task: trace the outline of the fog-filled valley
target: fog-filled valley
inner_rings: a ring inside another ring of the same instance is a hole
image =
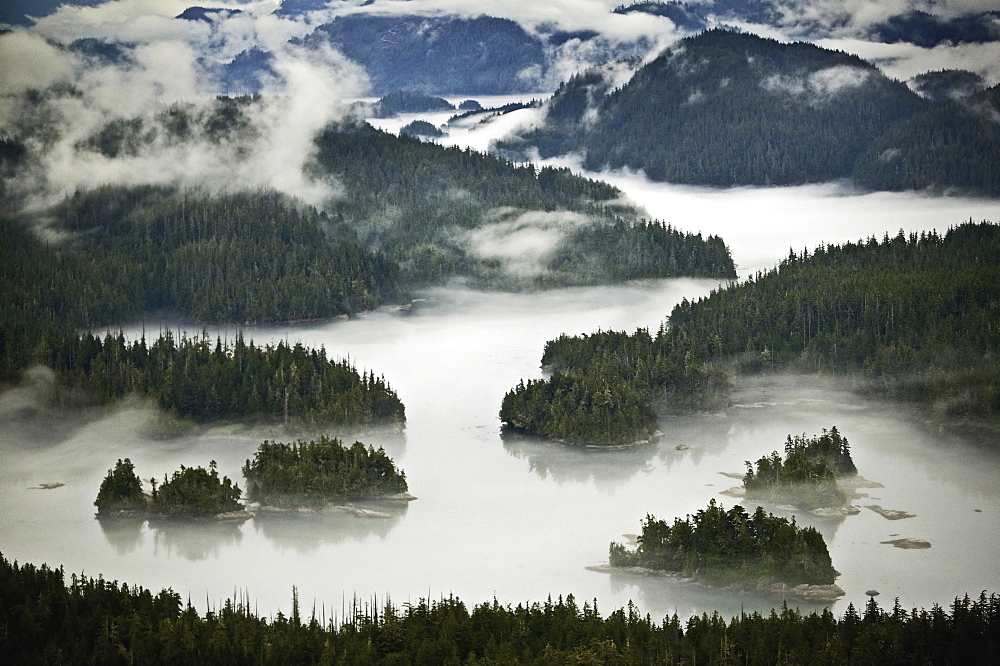
[[[0,546],[4,578],[0,615],[18,638],[0,647],[18,659],[75,646],[68,658],[114,653],[171,661],[207,657],[175,637],[221,623],[230,643],[280,661],[439,663],[446,661],[644,663],[731,658],[772,664],[761,642],[739,643],[737,623],[789,607],[832,623],[806,648],[770,645],[780,661],[884,660],[896,648],[939,662],[988,661],[997,647],[1000,434],[1000,202],[996,168],[1000,32],[989,2],[895,3],[865,12],[835,3],[759,2],[511,3],[490,15],[462,0],[213,2],[197,8],[176,0],[28,4],[0,18],[0,215]],[[92,611],[103,580],[179,595],[176,601],[135,597],[131,620]],[[549,629],[501,629],[500,616],[525,612],[591,624]],[[870,632],[880,617],[910,642],[868,645],[852,627],[859,612]],[[429,614],[456,610],[458,621],[489,623],[424,640]],[[832,431],[852,470],[836,471],[829,455],[795,447]],[[306,657],[276,637],[307,630],[327,651]],[[200,474],[203,482],[243,493],[211,508],[206,490],[181,489]],[[72,606],[46,640],[40,633],[47,603]],[[285,462],[265,470],[265,442],[288,443]],[[65,581],[44,583],[30,566],[63,567]],[[252,645],[236,620],[268,624]],[[636,647],[646,629],[665,632],[660,647]],[[759,507],[777,518],[769,543]],[[93,620],[108,627],[99,637],[82,638]],[[749,556],[752,538],[775,552]],[[405,648],[394,622],[411,623]]]

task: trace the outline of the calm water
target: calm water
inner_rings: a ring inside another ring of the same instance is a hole
[[[910,605],[947,604],[957,594],[1000,589],[995,553],[1000,534],[997,458],[927,433],[917,419],[902,410],[859,399],[847,390],[821,386],[811,378],[781,378],[744,387],[731,411],[663,422],[664,438],[656,444],[622,451],[593,451],[534,441],[501,439],[497,413],[503,393],[522,377],[537,377],[542,344],[559,333],[657,326],[674,302],[708,293],[714,282],[676,279],[617,288],[578,289],[529,295],[486,294],[459,289],[432,291],[409,312],[379,311],[353,320],[290,328],[247,329],[256,341],[283,338],[320,346],[385,375],[406,405],[408,422],[404,432],[339,433],[385,448],[407,474],[416,501],[390,519],[368,519],[331,515],[249,521],[241,525],[103,526],[94,519],[92,504],[102,477],[119,457],[130,456],[143,478],[217,459],[221,473],[234,477],[265,434],[225,428],[164,438],[153,413],[137,405],[87,422],[67,423],[29,413],[27,391],[5,394],[0,442],[0,549],[7,558],[56,565],[158,589],[169,585],[200,607],[245,590],[262,611],[288,610],[294,585],[305,607],[336,614],[353,598],[405,601],[454,593],[470,604],[496,599],[513,603],[572,593],[580,600],[596,598],[605,613],[632,600],[652,616],[771,607],[773,600],[731,595],[672,581],[595,573],[584,568],[605,561],[609,542],[636,531],[646,513],[668,518],[697,510],[715,496],[728,507],[734,500],[717,493],[739,483],[719,472],[741,472],[744,462],[781,447],[787,433],[813,433],[836,424],[850,441],[861,473],[885,485],[864,502],[917,513],[915,518],[891,522],[868,510],[839,522],[800,517],[825,533],[847,597],[834,608],[863,603],[870,587]],[[933,544],[929,550],[902,550],[878,543],[895,536],[924,538]],[[53,481],[67,484],[51,491],[31,488]]]
[[[764,378],[741,387],[729,411],[661,422],[664,438],[652,445],[617,451],[586,450],[524,439],[502,440],[497,414],[503,394],[520,379],[540,376],[539,362],[544,342],[561,334],[658,326],[679,299],[706,296],[717,282],[685,279],[507,296],[452,288],[429,292],[408,311],[385,310],[342,321],[295,327],[244,329],[258,343],[279,339],[325,346],[329,354],[384,375],[407,407],[406,430],[335,434],[385,448],[406,474],[416,501],[385,520],[332,515],[255,519],[240,525],[102,525],[94,519],[92,503],[103,476],[118,458],[129,456],[144,479],[216,459],[221,473],[242,481],[239,469],[263,439],[284,436],[232,427],[167,434],[154,411],[135,403],[112,413],[69,419],[39,412],[30,386],[0,395],[0,552],[10,559],[55,565],[157,589],[170,586],[201,608],[237,594],[247,594],[263,613],[289,610],[294,585],[305,610],[338,615],[352,599],[402,602],[454,593],[470,604],[493,600],[516,603],[572,593],[581,601],[596,598],[605,614],[632,601],[651,616],[770,608],[776,600],[720,592],[675,581],[596,573],[585,568],[606,561],[609,542],[640,530],[640,520],[649,513],[665,519],[699,510],[715,497],[727,507],[737,500],[718,494],[740,482],[719,473],[742,473],[745,461],[781,448],[787,434],[814,434],[835,424],[849,440],[861,474],[884,485],[857,502],[910,511],[917,517],[891,522],[869,510],[840,521],[797,517],[824,532],[846,596],[833,610],[865,603],[865,590],[877,589],[889,606],[897,595],[905,606],[946,605],[957,595],[1000,590],[995,544],[1000,543],[1000,458],[926,431],[918,413],[858,398],[847,388],[825,385],[815,378]],[[772,267],[793,249],[887,233],[940,230],[970,218],[1000,220],[1000,201],[893,194],[856,195],[837,185],[723,191],[651,184],[639,174],[602,174],[655,216],[687,230],[723,235],[742,274]],[[526,109],[485,125],[454,127],[443,142],[483,149],[502,132],[534,122],[538,112]],[[878,542],[901,537],[925,538],[932,548],[904,551]],[[381,122],[392,132],[416,116]],[[177,324],[146,324],[147,335]],[[65,483],[53,490],[34,489],[43,483]]]

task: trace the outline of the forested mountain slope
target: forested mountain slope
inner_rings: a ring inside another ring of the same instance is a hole
[[[918,190],[948,186],[996,195],[1000,194],[1000,85],[983,91],[936,105],[895,126],[862,154],[854,168],[854,180],[864,188],[891,190]]]
[[[639,219],[636,211],[619,205],[620,192],[605,183],[573,176],[568,170],[515,165],[505,160],[466,149],[445,148],[410,137],[396,137],[365,124],[348,122],[328,128],[317,140],[316,170],[323,178],[332,176],[346,188],[347,196],[331,204],[331,215],[353,227],[362,242],[387,254],[401,265],[405,279],[416,285],[462,275],[479,285],[506,288],[611,282],[629,278],[686,275],[729,278],[735,274],[728,251],[720,238],[680,232],[673,228]]]
[[[725,381],[717,379],[723,368],[752,372],[782,369],[851,375],[872,393],[919,404],[926,419],[995,445],[1000,399],[1000,225],[969,222],[940,235],[923,234],[820,247],[812,253],[792,254],[776,269],[715,292],[696,302],[682,301],[655,337],[641,329],[634,334],[602,332],[580,337],[563,336],[548,343],[542,361],[557,371],[550,380],[519,385],[505,396],[500,419],[521,430],[560,437],[545,425],[557,421],[568,434],[582,433],[602,441],[620,441],[623,430],[603,417],[602,390],[622,384],[632,387],[639,406],[665,401],[661,409],[712,407],[725,392]]]
[[[924,157],[918,169],[935,169],[933,177],[906,181],[865,164],[878,161],[884,150],[867,157],[872,145],[899,142],[899,132],[915,146],[926,137],[906,123],[919,121],[921,111],[948,118],[956,109],[941,107],[935,112],[927,110],[933,105],[898,81],[891,80],[871,64],[855,56],[803,43],[782,43],[748,34],[716,29],[683,40],[640,69],[628,82],[617,88],[599,68],[575,76],[559,88],[549,104],[544,125],[499,144],[507,154],[518,155],[536,149],[544,157],[579,152],[587,169],[641,169],[652,180],[718,186],[749,185],[787,185],[850,178],[858,168],[858,182],[873,189],[898,189],[902,187],[963,187],[985,192],[1000,192],[998,178],[973,174],[996,161],[992,147],[1000,134],[995,125],[971,118],[963,121],[976,127],[948,135],[949,154]],[[934,119],[918,122],[941,127]]]

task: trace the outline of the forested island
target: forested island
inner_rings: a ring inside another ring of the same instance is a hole
[[[764,501],[776,504],[788,504],[807,509],[842,507],[848,503],[848,497],[836,482],[838,478],[857,475],[857,469],[850,454],[849,441],[833,426],[829,431],[823,429],[822,434],[811,438],[804,435],[788,436],[784,449],[785,455],[783,460],[776,451],[757,460],[755,465],[747,461],[747,472],[743,479],[746,500]]]
[[[567,395],[590,396],[607,386],[629,385],[640,401],[663,412],[718,408],[729,400],[730,372],[756,373],[783,370],[851,377],[868,394],[914,403],[928,422],[994,446],[1000,414],[1000,363],[996,355],[1000,342],[1000,226],[969,221],[945,233],[904,234],[789,253],[778,267],[722,288],[695,302],[683,299],[654,337],[641,329],[632,334],[610,331],[580,336],[563,336],[547,343],[541,362],[553,370],[552,378],[521,383],[505,395],[500,419],[514,428],[549,437],[572,436],[577,442],[628,441],[636,435],[631,425],[617,426],[585,400],[571,403]]]
[[[303,615],[294,589],[291,613],[266,617],[253,610],[250,598],[229,599],[202,615],[170,588],[155,593],[144,588],[74,573],[68,578],[63,568],[12,562],[0,555],[0,625],[8,629],[0,635],[0,654],[13,663],[134,661],[145,665],[207,662],[320,664],[347,663],[383,664],[460,662],[474,664],[607,663],[636,665],[683,663],[803,663],[994,664],[1000,652],[1000,596],[983,592],[977,599],[957,598],[946,608],[904,610],[897,601],[889,611],[881,608],[872,596],[860,614],[852,602],[840,618],[827,610],[805,614],[786,605],[766,615],[748,612],[728,619],[713,611],[681,620],[676,614],[656,621],[633,606],[602,615],[594,603],[579,605],[572,596],[510,606],[492,600],[469,607],[459,598],[424,599],[404,606],[352,606],[340,625],[316,614]]]
[[[262,505],[284,508],[299,507],[314,507],[350,500],[386,498],[392,496],[411,498],[406,494],[408,487],[404,473],[397,469],[381,447],[377,450],[357,442],[347,448],[339,439],[324,436],[314,440],[285,443],[265,441],[258,447],[252,460],[247,460],[242,470],[247,484],[247,499]]]
[[[328,359],[325,349],[308,349],[299,343],[258,346],[238,335],[232,343],[217,338],[214,343],[206,336],[174,338],[169,330],[148,345],[144,337],[130,342],[121,333],[101,338],[90,333],[71,334],[45,342],[36,355],[37,360],[55,369],[60,386],[55,393],[56,404],[71,406],[83,404],[104,404],[134,393],[150,397],[166,412],[197,422],[230,421],[293,424],[310,427],[333,424],[404,423],[406,410],[390,386],[372,372],[360,374],[348,360]]]
[[[843,591],[832,584],[839,573],[834,569],[824,538],[813,527],[798,527],[795,521],[768,514],[759,506],[752,515],[737,504],[727,511],[713,499],[706,508],[684,518],[675,518],[672,525],[648,515],[644,522],[634,550],[613,542],[609,550],[609,566],[614,567],[635,567],[674,574],[717,586],[733,585],[744,588],[760,590],[776,589],[785,594],[787,586],[808,586],[800,589],[803,595],[810,594],[812,586],[833,586],[821,591],[842,597]]]
[[[214,460],[210,464],[209,469],[182,466],[169,477],[165,474],[162,483],[158,487],[155,478],[150,479],[151,493],[147,496],[143,491],[141,481],[135,472],[133,463],[127,458],[118,461],[103,480],[94,504],[98,508],[98,518],[140,517],[147,518],[239,518],[243,519],[251,517],[240,503],[242,492],[238,485],[225,476],[220,478]]]

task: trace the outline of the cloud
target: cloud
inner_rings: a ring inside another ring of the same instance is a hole
[[[816,44],[824,48],[839,50],[854,54],[876,65],[890,77],[905,80],[924,72],[945,69],[963,69],[977,73],[985,79],[988,85],[1000,84],[1000,60],[997,56],[997,43],[977,44],[943,45],[927,48],[905,43],[885,44],[850,38],[846,39],[817,39]]]
[[[539,277],[548,272],[548,261],[574,231],[592,222],[585,215],[566,211],[544,212],[531,210],[511,219],[503,219],[463,233],[459,240],[469,253],[483,261],[499,263],[510,276],[521,279]],[[509,218],[510,212],[497,212],[498,217]]]
[[[763,80],[760,85],[768,91],[784,93],[796,97],[808,96],[811,104],[824,104],[832,102],[838,94],[862,86],[871,76],[871,70],[850,66],[841,65],[822,69],[807,75],[793,76],[775,74]]]
[[[777,25],[786,28],[813,31],[825,31],[831,36],[856,36],[868,28],[884,22],[892,17],[919,11],[944,19],[948,19],[997,10],[996,0],[885,0],[878,2],[867,0],[779,0],[772,6],[777,16]]]
[[[320,207],[340,190],[336,183],[312,180],[303,169],[315,149],[315,134],[345,113],[345,100],[365,94],[368,78],[359,67],[325,44],[312,48],[287,45],[275,52],[272,66],[277,76],[267,82],[266,94],[256,102],[240,106],[245,123],[220,137],[205,130],[205,121],[218,107],[213,95],[206,94],[207,75],[199,63],[198,53],[185,42],[160,41],[136,46],[129,64],[95,65],[47,45],[36,36],[11,34],[0,37],[0,48],[29,46],[44,51],[53,65],[48,81],[68,84],[62,88],[43,90],[37,100],[15,94],[23,91],[25,77],[4,80],[2,132],[28,138],[36,164],[18,184],[17,191],[32,193],[35,206],[45,206],[74,191],[110,184],[157,184],[196,187],[216,191],[261,187],[277,189]],[[126,128],[123,149],[101,150],[99,138],[118,122]],[[181,135],[170,130],[169,122],[177,117],[187,118],[192,128]]]
[[[42,89],[56,84],[69,82],[76,64],[74,58],[45,41],[41,36],[19,30],[0,35],[0,62],[4,63],[0,71],[0,95],[18,95],[30,89]]]

